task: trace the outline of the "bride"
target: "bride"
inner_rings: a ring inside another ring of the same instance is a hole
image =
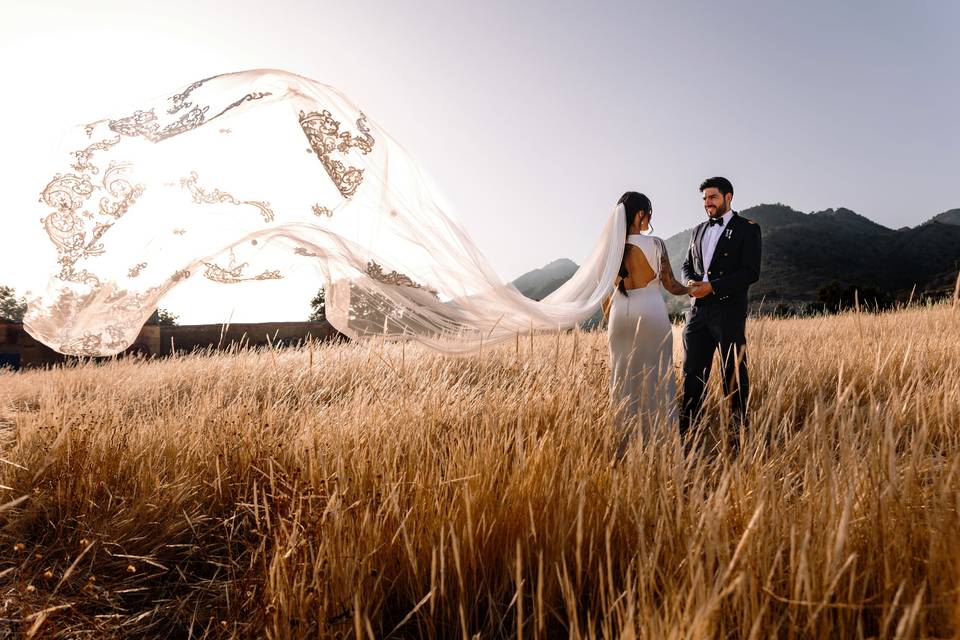
[[[672,366],[673,340],[672,327],[658,283],[675,296],[689,294],[689,288],[678,283],[674,277],[665,245],[661,238],[643,234],[652,228],[651,222],[653,211],[650,199],[642,193],[626,192],[620,199],[627,228],[620,271],[615,281],[616,288],[604,304],[604,314],[608,321],[608,335],[611,364],[610,394],[619,441],[617,457],[621,457],[632,435],[633,419],[638,417],[641,440],[648,441],[654,432],[659,420],[675,418],[675,381]]]

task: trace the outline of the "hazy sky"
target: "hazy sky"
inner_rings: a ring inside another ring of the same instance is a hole
[[[3,81],[2,185],[3,249],[0,253],[0,283],[34,288],[41,269],[30,244],[45,240],[38,220],[48,212],[36,199],[56,168],[42,160],[67,126],[108,116],[209,75],[251,68],[283,68],[338,87],[405,146],[433,178],[478,244],[506,280],[561,256],[582,260],[615,200],[625,189],[644,190],[654,200],[656,234],[666,237],[695,224],[703,216],[697,186],[702,178],[721,173],[735,182],[737,208],[778,200],[805,212],[843,205],[890,227],[913,225],[960,203],[960,86],[958,82],[960,3],[952,1],[742,2],[479,2],[251,1],[79,2],[0,0],[0,65]],[[196,304],[202,285],[191,281],[168,304],[188,322],[260,320],[302,319],[317,283],[305,280],[265,294],[268,300],[230,302],[228,292]]]

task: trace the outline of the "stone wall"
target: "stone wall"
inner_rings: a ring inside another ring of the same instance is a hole
[[[65,356],[53,350],[36,340],[25,331],[21,323],[8,323],[0,322],[0,365],[15,369],[32,366],[46,366],[58,364],[65,361]]]
[[[21,323],[0,323],[0,365],[16,369],[23,367],[37,367],[55,365],[65,362],[68,357],[48,347],[34,338],[26,331]],[[138,354],[144,356],[159,355],[161,346],[159,325],[147,323],[141,330],[134,344],[124,351],[125,354]]]
[[[227,349],[234,345],[252,347],[272,345],[276,347],[297,345],[308,339],[319,341],[329,340],[341,336],[332,326],[325,322],[278,322],[274,323],[238,323],[226,325],[165,325],[160,327],[161,355],[167,355],[173,352],[189,352],[201,349]]]
[[[235,345],[254,347],[272,345],[277,347],[297,345],[308,339],[321,341],[342,337],[332,326],[325,322],[250,323],[224,325],[178,325],[168,326],[151,323],[144,325],[136,341],[124,353],[146,356],[167,355],[173,352],[189,352],[201,349],[225,349]],[[21,323],[0,323],[0,365],[16,369],[23,367],[49,366],[65,362],[68,358],[36,340],[25,331]]]

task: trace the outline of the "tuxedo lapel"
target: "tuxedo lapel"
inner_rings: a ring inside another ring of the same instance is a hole
[[[704,274],[705,272],[705,268],[703,258],[702,240],[705,232],[708,227],[708,223],[702,223],[694,229],[693,236],[693,250],[695,259],[694,263],[694,267],[697,273]]]

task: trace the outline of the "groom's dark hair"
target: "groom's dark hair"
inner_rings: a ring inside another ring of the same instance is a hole
[[[726,178],[717,176],[706,179],[700,185],[699,190],[702,192],[709,188],[717,188],[722,195],[733,194],[734,191],[732,183]]]

